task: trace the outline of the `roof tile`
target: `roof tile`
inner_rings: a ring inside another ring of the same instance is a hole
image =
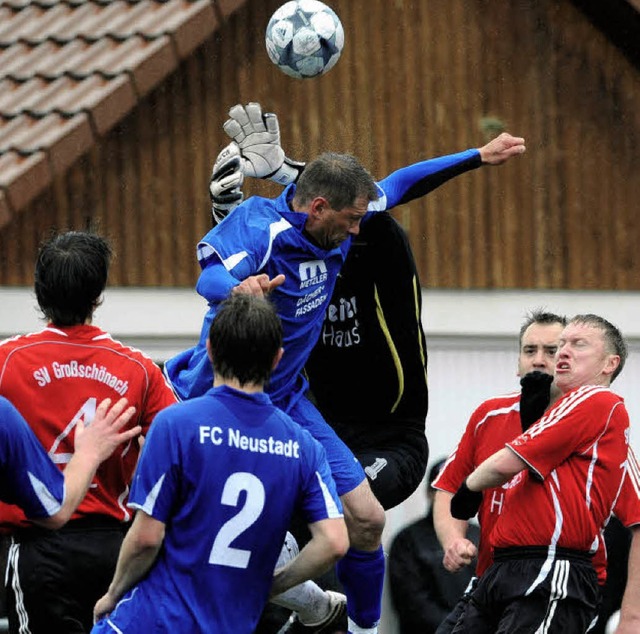
[[[0,156],[0,185],[10,206],[14,213],[27,205],[38,194],[51,184],[52,176],[49,162],[44,152],[38,152],[26,157],[21,156],[15,152],[8,152]]]
[[[54,176],[63,172],[101,136],[105,134],[136,106],[136,102],[156,86],[219,27],[218,16],[226,17],[243,5],[247,0],[5,0],[0,5],[0,226],[50,184]]]

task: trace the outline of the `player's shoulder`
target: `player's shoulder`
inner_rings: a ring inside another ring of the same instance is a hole
[[[123,361],[127,360],[140,365],[147,371],[155,375],[162,375],[160,368],[152,358],[145,352],[126,343],[114,338],[109,334],[105,332],[103,337],[96,338],[95,343],[101,342],[105,349],[121,357]]]
[[[477,406],[472,415],[472,420],[477,422],[487,417],[494,417],[519,411],[520,391],[509,393],[492,397],[487,399]]]
[[[0,352],[5,353],[10,350],[26,345],[40,341],[50,330],[49,328],[44,328],[41,330],[24,334],[18,334],[11,337],[0,340]]]
[[[202,250],[206,245],[225,252],[225,247],[236,250],[239,245],[251,244],[254,248],[261,243],[269,243],[278,235],[292,226],[288,219],[283,216],[282,205],[278,205],[276,200],[254,196],[245,201],[235,209],[221,222],[210,230],[198,243],[198,251]]]
[[[624,398],[611,390],[610,387],[597,385],[586,385],[577,388],[565,394],[562,400],[565,407],[584,405],[590,407],[596,405],[600,405],[604,407],[624,405]]]

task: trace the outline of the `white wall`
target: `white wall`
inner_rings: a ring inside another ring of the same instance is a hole
[[[625,398],[632,421],[631,445],[640,450],[640,342],[640,293],[503,291],[490,292],[470,291],[423,291],[424,307],[423,320],[428,338],[430,401],[427,430],[432,460],[449,453],[459,438],[473,409],[486,398],[518,388],[516,373],[519,329],[527,311],[540,308],[570,316],[579,313],[592,312],[602,315],[618,326],[629,340],[630,354],[625,370],[614,384],[614,389]],[[204,302],[190,289],[113,289],[106,292],[105,301],[96,314],[96,323],[120,339],[145,351],[157,360],[163,360],[191,345],[198,337],[202,317],[206,308]],[[0,338],[41,328],[31,289],[0,288]],[[402,526],[421,515],[425,509],[424,495],[421,488],[403,504],[388,512],[384,539],[385,545]],[[385,609],[379,634],[396,634],[394,617],[385,592]]]

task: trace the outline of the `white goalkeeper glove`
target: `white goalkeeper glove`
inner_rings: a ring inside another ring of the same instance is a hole
[[[209,191],[212,204],[212,213],[214,224],[221,222],[230,212],[242,202],[244,195],[241,188],[244,180],[244,175],[241,165],[241,159],[240,150],[236,143],[229,143],[219,154],[214,163],[209,184]]]
[[[246,176],[269,179],[282,185],[286,185],[295,182],[305,167],[305,163],[294,161],[286,157],[280,143],[279,121],[274,113],[263,113],[259,103],[252,102],[244,106],[239,104],[232,107],[229,111],[230,118],[223,125],[224,131],[239,145],[241,156],[242,170]]]

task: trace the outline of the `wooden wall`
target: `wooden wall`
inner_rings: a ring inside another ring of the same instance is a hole
[[[546,288],[640,290],[637,214],[640,206],[640,72],[567,0],[517,0],[509,3],[480,0],[331,0],[345,27],[346,46],[340,63],[325,77],[300,82],[281,74],[267,59],[263,41],[265,24],[281,0],[250,0],[217,34],[67,174],[0,233],[0,285],[30,285],[37,243],[53,228],[95,228],[111,237],[118,255],[110,278],[113,286],[192,286],[198,277],[194,246],[210,226],[207,180],[214,157],[227,140],[221,129],[228,108],[236,102],[257,101],[280,116],[283,145],[292,158],[306,159],[325,149],[355,153],[377,178],[414,161],[481,145],[502,129],[527,138],[527,154],[503,166],[477,170],[450,182],[428,196],[394,212],[410,233],[424,286],[436,288]],[[247,193],[274,194],[279,190],[272,184],[248,182]]]

